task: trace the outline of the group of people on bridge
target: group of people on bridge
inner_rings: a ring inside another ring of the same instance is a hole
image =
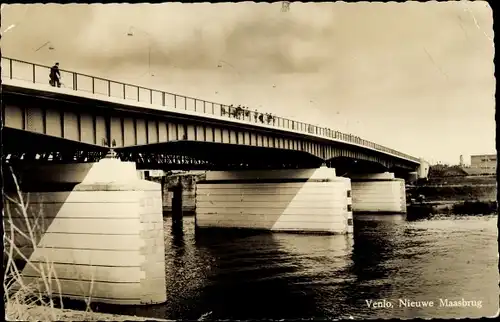
[[[231,116],[237,119],[246,120],[244,119],[252,120],[252,114],[256,123],[260,121],[263,124],[267,123],[268,124],[272,124],[274,125],[276,121],[276,117],[270,113],[261,113],[256,110],[252,112],[248,107],[243,106],[239,105],[235,107],[233,104],[228,106],[228,111],[223,107],[221,107],[221,114],[224,115],[228,114],[230,118]]]

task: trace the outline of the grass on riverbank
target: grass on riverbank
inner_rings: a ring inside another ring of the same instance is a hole
[[[27,253],[34,252],[39,248],[38,243],[44,231],[40,226],[44,224],[43,211],[40,209],[36,216],[32,213],[28,214],[29,200],[24,200],[16,177],[11,168],[10,170],[17,194],[11,195],[3,192],[4,210],[3,218],[4,224],[4,254],[3,258],[4,268],[4,304],[6,320],[39,321],[78,320],[88,321],[94,319],[90,308],[91,298],[86,298],[87,309],[79,313],[80,317],[68,317],[68,312],[58,308],[63,306],[61,286],[52,262],[47,258],[41,261],[32,262]],[[25,267],[31,268],[38,277],[28,279],[21,273]]]
[[[147,321],[158,320],[149,318],[133,316],[122,315],[102,313],[90,312],[56,308],[52,308],[40,306],[17,305],[9,304],[10,307],[6,307],[6,319],[13,320],[11,312],[21,312],[16,320],[23,321]],[[57,319],[49,319],[46,317],[52,317],[53,315]],[[165,320],[157,319],[160,321],[167,321]]]

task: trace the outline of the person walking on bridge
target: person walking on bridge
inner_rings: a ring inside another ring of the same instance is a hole
[[[54,87],[57,85],[57,87],[61,87],[60,78],[59,64],[57,61],[54,66],[51,68],[49,78],[50,76],[50,85]]]

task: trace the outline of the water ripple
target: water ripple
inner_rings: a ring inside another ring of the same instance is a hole
[[[165,219],[165,241],[168,303],[145,307],[119,306],[118,312],[170,319],[196,319],[211,312],[210,319],[316,319],[361,318],[393,318],[434,317],[449,318],[491,316],[498,311],[498,269],[496,216],[458,217],[454,219],[442,218],[410,222],[400,221],[355,220],[355,230],[352,236],[314,236],[289,234],[248,232],[195,234],[193,217],[185,217],[182,233],[172,231],[170,220]],[[455,299],[482,300],[482,308],[471,307],[461,308],[438,307],[428,308],[404,308],[397,305],[399,298],[418,300],[434,300],[437,306],[440,298]],[[367,307],[366,300],[390,299],[396,306],[391,309],[375,309]],[[100,310],[109,311],[118,310],[112,306],[104,306]]]

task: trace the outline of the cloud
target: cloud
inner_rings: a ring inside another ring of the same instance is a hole
[[[93,16],[93,7],[86,5],[75,5],[41,4],[17,5],[7,5],[2,12],[2,25],[16,24],[16,28],[7,34],[2,40],[2,47],[9,55],[22,56],[28,56],[41,45],[46,41],[50,41],[58,50],[69,52],[73,49],[78,48],[78,36],[88,25],[89,18]]]
[[[282,13],[277,6],[266,4],[257,5],[234,5],[230,7],[245,7],[246,10],[235,10],[228,17],[223,5],[214,5],[194,7],[186,5],[182,7],[168,6],[157,6],[141,7],[142,10],[132,15],[132,9],[140,6],[124,6],[116,7],[106,6],[96,7],[91,21],[79,36],[81,52],[98,63],[113,58],[113,64],[118,65],[144,63],[149,51],[154,64],[170,68],[174,67],[186,69],[204,70],[215,68],[220,60],[230,62],[237,70],[261,73],[305,73],[316,72],[331,59],[331,51],[334,47],[329,45],[333,29],[329,22],[333,16],[321,12],[320,8],[311,11],[313,20],[305,19],[303,13]],[[117,10],[121,13],[117,19],[111,19]],[[134,30],[132,37],[126,37],[129,30]],[[146,23],[145,18],[155,23]],[[183,16],[187,22],[177,17]],[[176,11],[177,18],[172,14]]]

